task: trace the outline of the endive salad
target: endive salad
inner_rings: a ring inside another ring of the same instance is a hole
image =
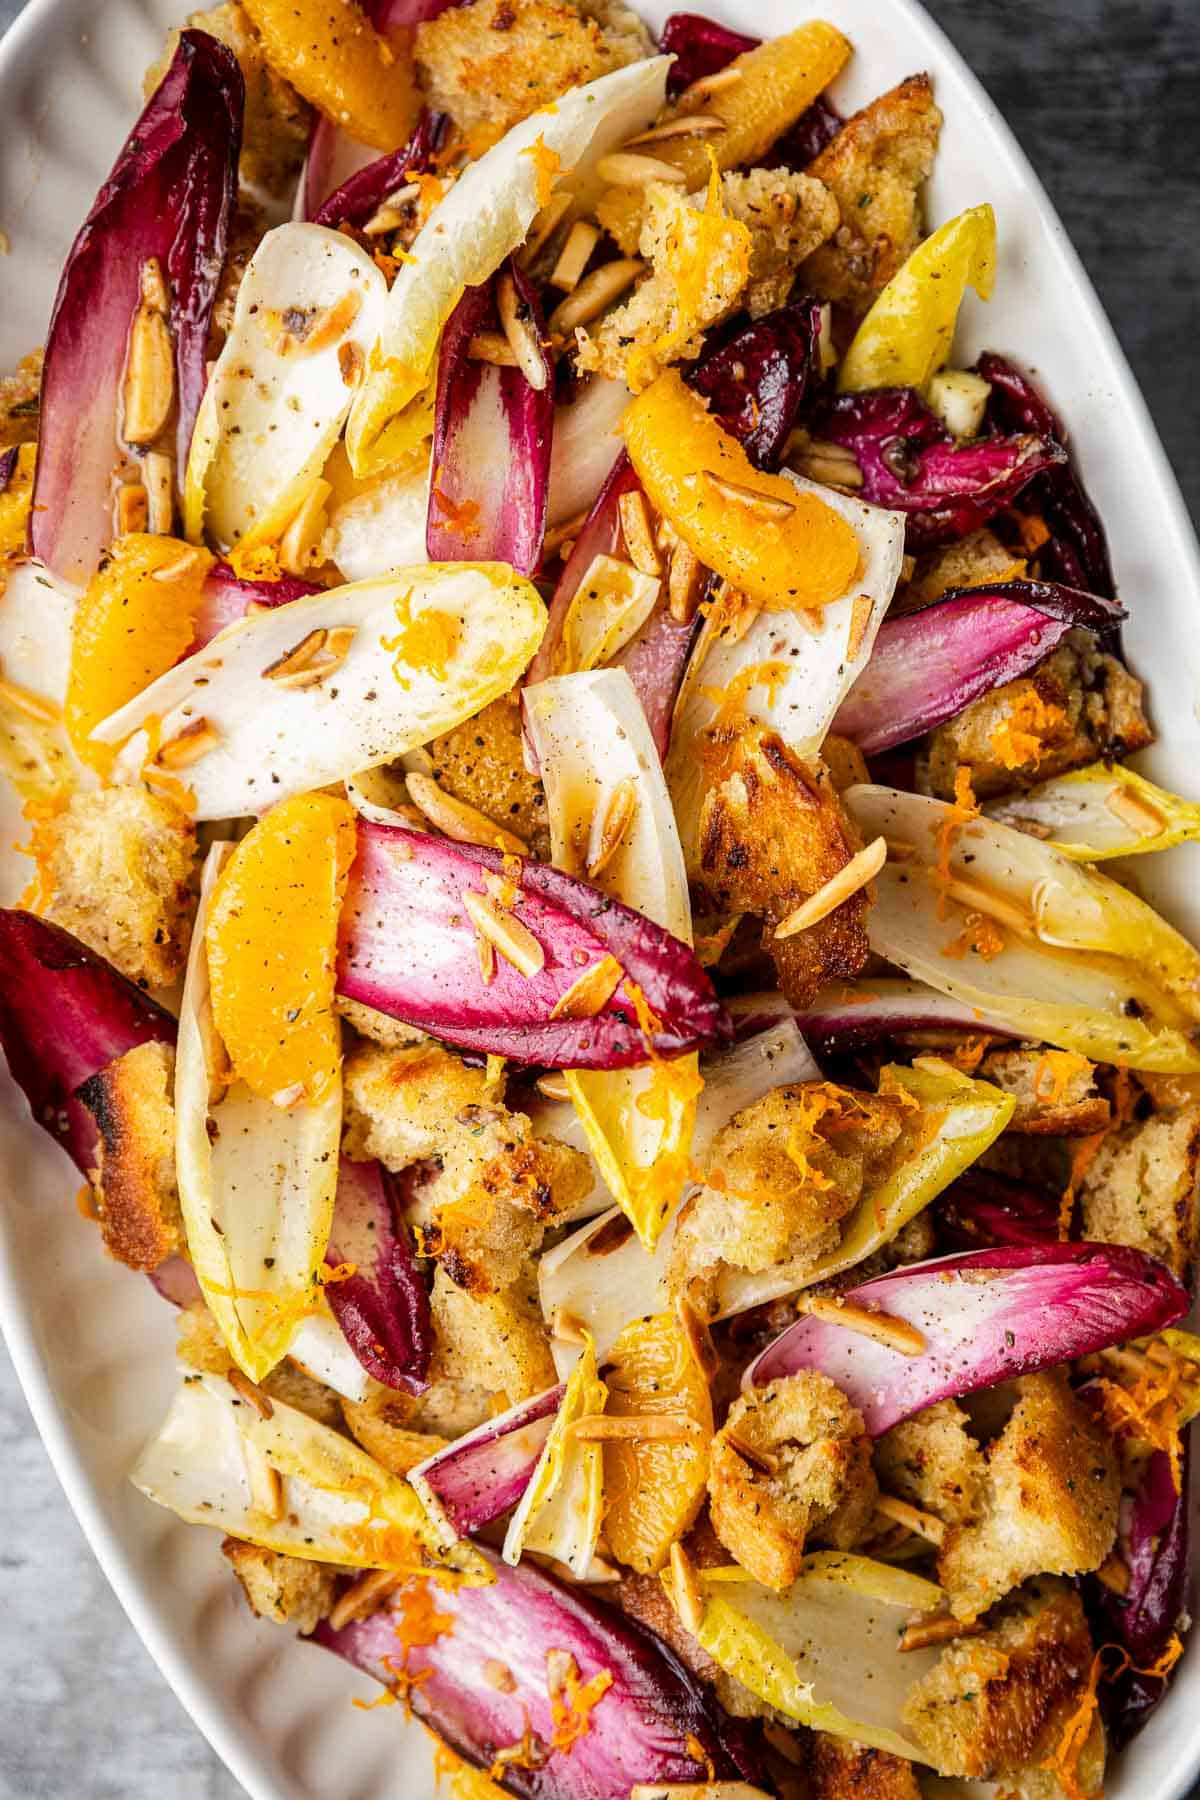
[[[1200,835],[1200,807],[1126,764],[1153,736],[1119,633],[1126,602],[1060,419],[1013,354],[956,352],[964,301],[978,339],[999,258],[988,198],[933,228],[922,208],[942,121],[928,78],[914,75],[846,119],[830,93],[853,48],[819,19],[762,42],[681,12],[654,37],[619,0],[230,0],[171,34],[135,125],[68,256],[44,347],[0,383],[0,759],[25,808],[29,887],[0,917],[0,1041],[34,1116],[76,1165],[106,1252],[149,1278],[178,1316],[176,1396],[130,1475],[146,1499],[219,1533],[251,1607],[350,1661],[434,1734],[458,1794],[539,1800],[1099,1794],[1106,1766],[1161,1701],[1187,1627],[1188,1422],[1200,1407],[1200,1340],[1188,1334],[1200,1159],[1200,955],[1137,894],[1137,863]]]

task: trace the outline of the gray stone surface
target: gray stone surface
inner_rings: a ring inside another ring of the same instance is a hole
[[[1196,435],[1197,325],[1197,83],[1200,76],[1199,0],[925,0],[979,73],[1032,158],[1092,274],[1143,387],[1195,517],[1200,515],[1200,449]],[[4,1353],[0,1350],[0,1800],[56,1800],[67,1795],[110,1800],[165,1794],[173,1800],[235,1800],[241,1790],[218,1762],[158,1676],[95,1565],[52,1475]],[[18,11],[12,0],[0,0],[0,30]]]

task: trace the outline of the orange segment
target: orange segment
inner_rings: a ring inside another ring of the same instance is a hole
[[[23,444],[19,447],[15,469],[4,490],[0,495],[0,559],[19,558],[25,554],[26,534],[36,457],[36,444]]]
[[[130,534],[116,541],[82,597],[73,620],[71,658],[65,704],[65,722],[73,746],[81,759],[102,770],[112,761],[112,748],[90,742],[90,731],[176,663],[188,651],[193,639],[193,623],[206,576],[214,561],[211,553],[159,534]]]
[[[649,498],[702,562],[767,609],[816,608],[842,597],[854,578],[860,563],[857,536],[849,523],[814,493],[800,489],[784,477],[755,470],[737,441],[722,428],[673,368],[663,373],[633,402],[624,415],[623,428],[628,454]]]
[[[381,152],[395,150],[410,136],[421,107],[407,33],[397,33],[390,42],[374,30],[363,9],[348,0],[245,0],[245,8],[261,37],[267,63],[294,86],[302,96],[355,139]]]
[[[214,1021],[237,1073],[260,1097],[320,1099],[340,1070],[340,1034],[333,1008],[338,920],[355,848],[354,811],[346,800],[312,793],[281,802],[258,822],[229,858],[213,900],[206,936]]]
[[[669,1414],[689,1423],[690,1435],[668,1439],[638,1438],[603,1442],[604,1510],[604,1532],[613,1556],[640,1573],[654,1572],[665,1564],[673,1542],[691,1527],[705,1493],[713,1419],[708,1383],[685,1332],[674,1314],[668,1312],[632,1321],[623,1329],[602,1371],[608,1387],[607,1415],[638,1418]]]

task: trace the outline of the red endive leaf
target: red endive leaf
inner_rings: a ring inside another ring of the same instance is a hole
[[[203,586],[200,604],[194,623],[195,636],[188,654],[195,654],[222,630],[244,618],[251,607],[275,607],[321,591],[320,585],[295,577],[285,576],[273,581],[257,581],[240,579],[226,562],[217,562],[210,571]]]
[[[355,1273],[327,1283],[324,1294],[350,1348],[367,1372],[384,1385],[417,1394],[425,1390],[433,1338],[428,1290],[418,1270],[407,1227],[396,1218],[389,1174],[379,1162],[356,1162],[341,1159],[334,1214],[326,1260],[330,1266],[352,1265]]]

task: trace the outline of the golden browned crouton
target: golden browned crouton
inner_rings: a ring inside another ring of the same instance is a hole
[[[489,1394],[506,1396],[510,1404],[550,1387],[556,1378],[548,1337],[537,1302],[535,1278],[530,1274],[523,1283],[516,1283],[497,1293],[474,1293],[457,1286],[443,1266],[438,1267],[433,1278],[432,1305],[441,1368],[455,1381],[480,1383]]]
[[[621,1609],[655,1634],[694,1675],[714,1689],[720,1704],[726,1712],[740,1718],[771,1717],[770,1707],[716,1663],[686,1628],[668,1597],[660,1576],[623,1573],[620,1582],[606,1591]],[[690,1538],[685,1545],[688,1555],[701,1567],[707,1564],[694,1554],[694,1539]],[[717,1552],[714,1562],[724,1565],[729,1560],[722,1547],[713,1539]]]
[[[776,941],[772,928],[842,869],[862,844],[821,761],[803,762],[774,733],[756,727],[709,733],[714,772],[699,815],[700,877],[714,913],[753,913],[766,921],[763,943],[775,963],[780,987],[793,1006],[805,1007],[828,980],[856,976],[869,955],[865,924],[869,895],[862,889],[810,928]]]
[[[1108,1101],[1095,1089],[1095,1065],[1081,1056],[1066,1051],[1015,1048],[990,1051],[983,1060],[977,1073],[1016,1098],[1016,1106],[1008,1130],[1031,1135],[1086,1136],[1105,1129],[1111,1116]]]
[[[875,1467],[883,1489],[952,1525],[962,1523],[975,1516],[985,1473],[983,1453],[968,1430],[968,1416],[952,1399],[935,1403],[882,1435],[875,1443]]]
[[[285,1357],[258,1385],[267,1396],[283,1405],[291,1406],[323,1424],[337,1429],[342,1424],[338,1394]],[[227,1375],[234,1365],[214,1319],[202,1301],[180,1310],[177,1319],[176,1359],[187,1367],[206,1373]]]
[[[0,376],[0,451],[25,442],[36,442],[39,426],[42,352],[39,348],[22,358],[13,374]]]
[[[862,1417],[831,1380],[813,1370],[778,1379],[737,1399],[711,1445],[708,1486],[711,1524],[727,1551],[760,1582],[778,1590],[788,1588],[800,1573],[806,1541],[811,1537],[839,1548],[849,1548],[860,1538],[872,1518],[878,1491]]]
[[[946,799],[953,798],[956,770],[967,766],[975,794],[981,799],[1028,786],[1104,757],[1122,757],[1149,744],[1154,739],[1142,707],[1142,685],[1115,657],[1098,649],[1092,636],[1074,632],[1031,674],[1005,684],[982,696],[932,732],[916,766],[918,790]]]
[[[722,193],[727,213],[751,229],[750,281],[745,294],[746,309],[756,319],[786,302],[795,281],[799,264],[832,235],[841,217],[835,197],[818,179],[782,168],[760,168],[722,175]]]
[[[447,791],[524,840],[537,855],[548,843],[544,796],[540,780],[525,768],[519,695],[514,692],[502,696],[475,716],[428,744],[433,776]]]
[[[334,1429],[341,1424],[340,1399],[336,1392],[289,1358],[285,1357],[259,1384],[267,1396],[283,1405],[289,1406]]]
[[[1000,1436],[989,1445],[977,1516],[949,1532],[938,1560],[938,1575],[956,1616],[972,1620],[1031,1575],[1080,1574],[1099,1567],[1115,1540],[1121,1481],[1118,1460],[1111,1438],[1092,1410],[1072,1393],[1064,1378],[1054,1373],[1027,1377],[1018,1384],[1019,1400]]]
[[[801,275],[806,288],[823,299],[842,303],[856,312],[865,311],[881,288],[892,278],[918,241],[921,231],[920,189],[931,171],[942,121],[927,74],[910,77],[851,117],[806,171],[824,183],[837,197],[841,222],[831,241],[808,258]]]
[[[647,207],[640,230],[639,249],[652,268],[628,301],[609,312],[591,333],[581,327],[577,331],[579,369],[626,381],[635,393],[647,386],[667,364],[698,355],[706,329],[731,313],[747,285],[751,266],[752,233],[737,218],[709,211],[703,196],[685,196],[675,187],[653,182],[646,191]]]
[[[182,973],[195,905],[191,882],[196,836],[190,820],[176,807],[136,786],[120,786],[76,794],[62,812],[35,827],[35,849],[42,891],[49,895],[43,912],[145,988],[167,986]]]
[[[491,1413],[490,1396],[479,1383],[453,1381],[442,1373],[436,1356],[427,1389],[417,1397],[372,1382],[368,1396],[360,1403],[343,1398],[339,1407],[346,1427],[365,1450],[393,1472],[403,1474],[423,1458],[415,1453],[419,1445],[428,1444],[431,1455],[438,1444],[460,1436],[483,1422]]]
[[[546,1229],[590,1193],[594,1178],[590,1163],[582,1153],[551,1138],[536,1138],[527,1115],[480,1107],[444,1151],[442,1171],[420,1194],[422,1220],[430,1219],[426,1241],[455,1281],[475,1292],[496,1291],[518,1278],[540,1246]]]
[[[417,71],[429,105],[446,113],[470,139],[473,150],[486,147],[523,118],[572,87],[594,79],[647,53],[620,11],[612,27],[562,0],[472,0],[471,4],[451,8],[417,27],[414,50]]]
[[[175,1174],[173,1089],[175,1054],[173,1046],[149,1041],[125,1053],[84,1083],[78,1095],[96,1120],[98,1166],[92,1175],[102,1235],[108,1252],[131,1268],[152,1271],[167,1257],[184,1249],[186,1242]]]
[[[388,1050],[409,1049],[427,1041],[426,1034],[400,1020],[362,1003],[337,995],[334,1001],[334,1009],[358,1035]]]
[[[984,528],[948,545],[936,549],[919,558],[912,579],[904,589],[905,602],[924,605],[939,599],[950,589],[1015,579],[1025,573],[1026,565],[1023,560],[1015,559],[1011,551],[991,532]]]
[[[1078,1594],[1064,1582],[1046,1579],[1033,1582],[1005,1611],[999,1623],[982,1634],[950,1644],[931,1671],[915,1684],[902,1715],[916,1742],[945,1775],[998,1781],[1038,1770],[1051,1761],[1088,1692],[1093,1647]],[[1104,1735],[1096,1716],[1076,1769],[1077,1793],[1099,1794],[1104,1765]]]
[[[252,1611],[259,1617],[292,1626],[302,1634],[309,1634],[333,1606],[340,1569],[271,1550],[227,1536],[220,1547],[240,1582]]]
[[[1191,1103],[1169,1118],[1158,1115],[1125,1126],[1107,1136],[1079,1186],[1083,1237],[1091,1240],[1132,1246],[1161,1258],[1180,1277],[1186,1276],[1195,1257],[1197,1221],[1197,1184],[1200,1177],[1200,1103]]]
[[[813,1732],[809,1748],[809,1800],[920,1800],[921,1791],[912,1763],[888,1752],[864,1747],[828,1733]]]
[[[459,1116],[488,1099],[486,1071],[472,1068],[430,1038],[393,1052],[375,1044],[358,1044],[344,1063],[345,1151],[356,1160],[378,1159],[396,1173],[419,1161],[444,1153],[463,1129]]]

